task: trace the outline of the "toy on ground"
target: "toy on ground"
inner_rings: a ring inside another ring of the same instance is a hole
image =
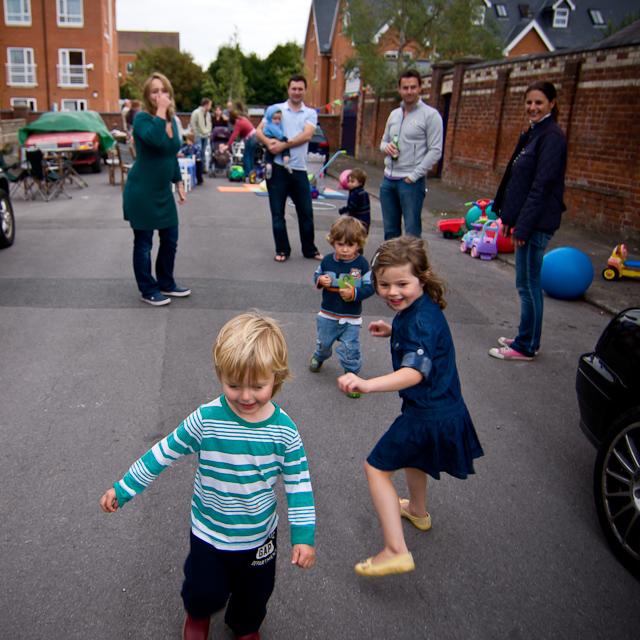
[[[590,259],[584,252],[572,247],[560,247],[548,252],[544,257],[541,272],[541,287],[550,296],[561,299],[570,300],[578,297],[584,294],[592,283],[594,272],[593,264]]]
[[[465,233],[462,227],[465,223],[465,217],[461,218],[454,218],[438,221],[438,229],[442,232],[444,239],[450,239],[461,236]]]
[[[498,252],[497,240],[500,234],[500,223],[496,220],[488,220],[482,227],[481,233],[477,237],[473,237],[471,243],[472,244],[470,252],[472,258],[479,258],[487,260],[491,260]]]
[[[465,216],[465,221],[467,229],[471,232],[473,223],[478,222],[484,223],[487,219],[493,220],[497,219],[497,215],[493,212],[492,208],[493,200],[481,199],[473,203],[465,203],[466,206],[473,205],[472,207]]]
[[[471,250],[473,246],[473,240],[479,237],[482,232],[482,229],[486,221],[482,222],[476,222],[472,223],[472,229],[464,234],[461,241],[460,248],[460,252],[465,253]]]
[[[625,277],[640,278],[640,261],[634,260],[627,260],[627,250],[625,244],[619,244],[614,249],[602,274],[606,280],[616,280]]]

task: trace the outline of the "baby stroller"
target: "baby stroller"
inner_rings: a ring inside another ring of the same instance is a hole
[[[228,150],[224,151],[220,151],[220,146],[227,143],[229,136],[229,132],[227,127],[215,127],[212,132],[211,137],[211,147],[212,155],[208,173],[209,177],[213,177],[229,172],[231,156]]]
[[[254,155],[255,165],[249,176],[249,182],[252,184],[260,184],[265,178],[266,169],[265,154],[265,150],[264,145],[258,144],[255,149]]]
[[[231,145],[231,156],[229,165],[227,169],[227,175],[230,181],[243,181],[244,175],[243,162],[244,150],[245,144],[243,140],[236,140]]]

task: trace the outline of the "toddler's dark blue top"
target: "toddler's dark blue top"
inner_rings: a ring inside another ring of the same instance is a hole
[[[393,320],[391,342],[392,365],[395,372],[403,367],[415,368],[424,375],[420,383],[398,392],[404,402],[403,413],[418,412],[422,415],[433,413],[443,419],[450,413],[456,413],[460,410],[462,402],[460,385],[455,360],[455,353],[451,334],[443,313],[439,306],[425,293],[408,308],[398,313]]]

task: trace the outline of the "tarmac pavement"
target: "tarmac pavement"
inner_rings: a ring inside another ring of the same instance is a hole
[[[288,262],[276,264],[267,199],[248,193],[222,193],[217,186],[231,186],[225,178],[209,179],[189,193],[180,211],[180,237],[176,266],[177,283],[191,288],[193,295],[157,309],[141,302],[131,268],[132,232],[122,217],[120,186],[109,186],[106,173],[84,176],[90,186],[50,202],[15,200],[17,242],[0,253],[0,481],[2,488],[0,638],[10,640],[101,640],[179,638],[184,617],[180,592],[196,459],[180,460],[116,515],[100,511],[99,498],[137,459],[199,405],[220,395],[209,350],[223,322],[253,306],[260,308],[283,323],[294,380],[274,399],[297,423],[309,460],[317,512],[316,564],[310,572],[291,566],[285,491],[279,481],[278,579],[261,632],[263,640],[406,639],[463,640],[562,638],[637,640],[640,585],[611,554],[597,523],[591,490],[595,451],[579,429],[574,385],[578,357],[592,348],[611,316],[586,300],[564,301],[546,298],[542,351],[532,363],[504,362],[487,356],[499,335],[514,335],[520,315],[512,265],[500,260],[473,260],[435,230],[441,213],[462,214],[474,196],[430,184],[424,234],[432,258],[450,286],[445,314],[452,332],[463,392],[486,455],[475,463],[476,474],[463,482],[447,476],[429,483],[428,504],[434,527],[427,533],[402,523],[417,566],[413,573],[374,580],[357,577],[352,567],[381,548],[382,537],[363,471],[364,458],[401,409],[397,394],[370,394],[353,401],[337,390],[340,362],[333,356],[316,375],[307,369],[315,343],[320,297],[312,282],[317,261],[302,258],[293,207],[286,208],[292,255]],[[389,341],[373,338],[366,329],[370,321],[394,316],[376,295],[364,302],[363,377],[390,373]],[[638,299],[638,281],[621,281],[603,286],[607,305],[615,311]],[[325,239],[340,201],[315,202],[316,243],[321,252],[331,250]],[[365,254],[370,260],[382,237],[381,206],[373,199],[373,225]],[[220,614],[212,620],[211,639],[232,640]],[[611,295],[621,284],[633,292],[623,305]],[[579,246],[603,250],[597,237],[588,243]],[[405,480],[398,473],[397,488],[405,496]],[[367,188],[374,193],[374,170]]]

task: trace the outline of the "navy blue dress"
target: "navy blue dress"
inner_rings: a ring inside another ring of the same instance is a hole
[[[404,367],[414,368],[423,374],[422,382],[398,392],[403,400],[402,413],[378,442],[367,459],[370,465],[380,470],[391,471],[409,467],[420,469],[438,480],[442,471],[461,479],[474,472],[472,460],[484,455],[472,421],[462,396],[455,360],[455,350],[448,325],[440,307],[425,293],[408,308],[398,313],[393,320],[391,342],[392,363],[394,371]]]

